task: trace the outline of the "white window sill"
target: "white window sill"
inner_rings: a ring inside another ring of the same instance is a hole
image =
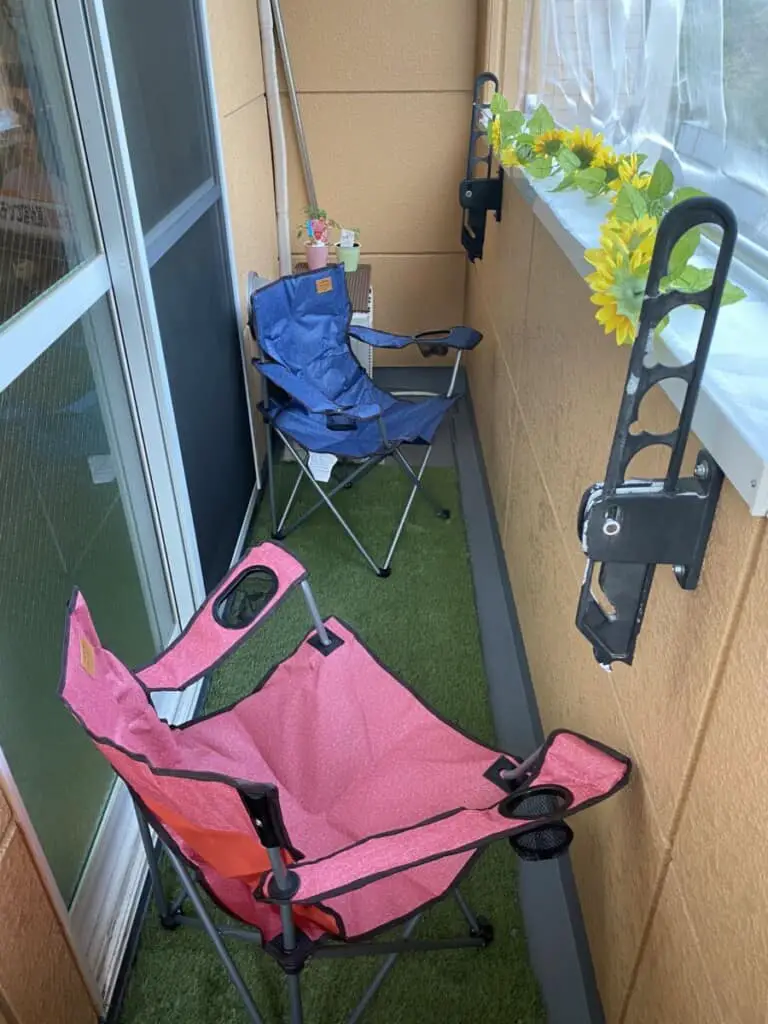
[[[747,290],[747,298],[740,303],[721,309],[694,417],[693,430],[749,506],[752,516],[768,516],[768,293],[760,286],[760,279],[745,268],[734,264],[730,278]],[[585,276],[593,270],[584,257],[585,249],[597,247],[600,225],[607,209],[607,199],[588,200],[579,192],[552,193],[552,182],[533,181],[518,167],[508,175],[580,275]],[[677,310],[656,347],[661,361],[674,366],[691,360],[697,341],[701,314],[689,307]],[[685,386],[681,381],[667,381],[661,385],[677,408],[681,407]],[[605,344],[613,344],[609,336]]]

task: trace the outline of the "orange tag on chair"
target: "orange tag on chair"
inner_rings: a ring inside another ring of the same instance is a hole
[[[315,283],[316,292],[320,294],[331,292],[333,289],[333,283],[331,277],[318,279]]]
[[[95,670],[95,654],[93,646],[85,637],[80,637],[80,657],[81,665],[89,675],[94,676]]]

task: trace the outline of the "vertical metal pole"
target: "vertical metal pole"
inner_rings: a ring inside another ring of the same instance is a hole
[[[283,949],[288,953],[296,948],[296,930],[292,910],[289,904],[280,904],[280,911]],[[299,975],[287,973],[287,982],[290,1004],[291,1024],[303,1024],[303,1016]],[[279,848],[268,848],[267,852],[278,889],[286,888],[287,876],[287,870],[281,856]]]
[[[330,639],[317,607],[314,596],[308,581],[304,580],[301,585],[302,590],[314,625],[317,633],[323,646],[328,646],[330,643]]]
[[[311,206],[317,207],[317,197],[314,183],[295,81],[292,69],[283,19],[279,0],[271,0],[274,21],[283,64],[296,133],[308,201]]]

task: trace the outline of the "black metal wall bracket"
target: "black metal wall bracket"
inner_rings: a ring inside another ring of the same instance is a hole
[[[501,211],[503,184],[503,169],[499,168],[497,174],[493,174],[493,151],[486,141],[486,119],[490,111],[490,104],[482,101],[487,83],[491,83],[497,93],[499,84],[495,75],[488,72],[478,75],[475,82],[470,130],[470,135],[466,174],[459,187],[459,200],[462,211],[461,241],[471,262],[482,257],[484,244],[487,212],[494,211],[497,222],[501,220]],[[479,165],[485,167],[485,176],[475,176]],[[482,139],[485,149],[484,153],[478,146]]]
[[[694,411],[737,236],[736,222],[730,207],[710,197],[698,197],[679,204],[666,214],[659,228],[604,483],[595,484],[585,492],[578,515],[578,534],[588,560],[577,609],[576,626],[592,644],[598,662],[608,670],[615,660],[631,664],[657,565],[671,565],[680,587],[689,591],[697,587],[723,479],[722,471],[707,450],[699,451],[692,477],[679,478]],[[667,275],[672,248],[688,230],[702,224],[715,224],[723,232],[711,285],[699,293],[661,292],[661,282]],[[648,365],[655,326],[674,308],[691,304],[705,309],[694,358],[682,366]],[[661,381],[677,378],[685,382],[686,391],[677,427],[668,433],[632,432],[644,395]],[[655,444],[671,449],[664,479],[625,479],[629,464],[638,453]]]

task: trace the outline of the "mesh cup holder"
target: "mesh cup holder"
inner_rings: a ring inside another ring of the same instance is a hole
[[[269,568],[262,566],[257,566],[245,570],[232,582],[214,604],[213,617],[220,626],[231,629],[242,629],[249,625],[261,614],[277,592],[279,584],[276,574]]]
[[[499,807],[499,811],[504,817],[526,820],[549,819],[556,818],[569,807],[573,799],[569,790],[558,786],[542,786],[530,788],[507,798]],[[510,837],[510,845],[520,858],[527,861],[539,861],[553,859],[565,853],[573,838],[573,832],[569,825],[560,820],[550,820],[536,827],[532,827]]]
[[[540,861],[553,859],[563,855],[567,850],[573,838],[574,834],[569,825],[564,822],[557,822],[552,824],[540,826],[529,831],[515,835],[510,838],[510,843],[514,851],[523,861]]]

